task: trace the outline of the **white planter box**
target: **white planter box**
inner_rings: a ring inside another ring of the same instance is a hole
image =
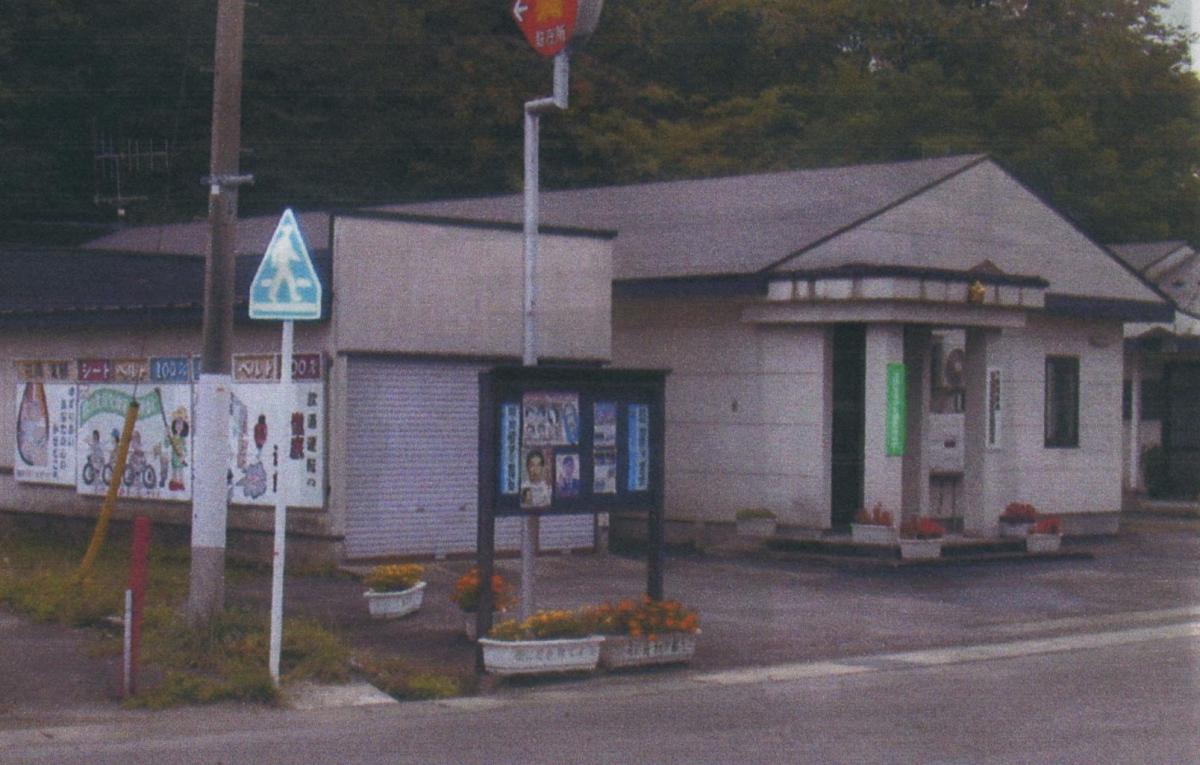
[[[1051,552],[1059,550],[1061,543],[1061,535],[1055,534],[1050,534],[1030,533],[1025,538],[1026,550],[1029,552]]]
[[[737,535],[742,536],[756,538],[766,538],[774,536],[776,532],[777,524],[776,519],[770,518],[750,518],[736,520]]]
[[[938,539],[921,540],[911,539],[900,539],[901,557],[905,559],[931,559],[941,557],[942,540]]]
[[[377,619],[399,618],[417,611],[422,603],[426,582],[419,582],[413,587],[403,591],[385,592],[378,592],[368,591],[363,594],[368,603],[370,614]]]
[[[874,524],[865,524],[851,523],[852,541],[859,544],[875,544],[894,545],[898,538],[898,531],[893,527]]]
[[[483,649],[485,670],[491,674],[506,676],[595,670],[598,665],[603,636],[591,636],[582,638],[541,640],[504,641],[481,637],[478,642]]]
[[[689,662],[694,655],[698,633],[671,632],[659,634],[654,641],[644,636],[606,636],[601,647],[600,664],[607,669],[616,669],[661,664]]]
[[[1011,522],[1000,519],[999,524],[1001,537],[1008,538],[1023,538],[1027,536],[1029,529],[1033,526],[1033,522]]]

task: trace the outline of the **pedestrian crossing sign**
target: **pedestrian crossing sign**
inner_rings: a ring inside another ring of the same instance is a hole
[[[322,288],[294,213],[290,208],[285,210],[268,246],[250,287],[249,302],[249,315],[252,319],[275,320],[316,320],[321,318],[322,306]]]

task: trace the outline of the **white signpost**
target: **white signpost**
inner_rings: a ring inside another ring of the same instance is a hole
[[[283,214],[263,257],[250,288],[249,301],[250,319],[282,321],[280,388],[277,405],[286,409],[276,421],[287,421],[287,410],[295,403],[292,377],[294,334],[294,320],[320,320],[322,310],[322,288],[310,258],[307,246],[292,210],[287,208]],[[269,667],[272,679],[278,686],[282,636],[283,588],[285,562],[286,510],[294,479],[291,460],[281,460],[275,510],[271,625]]]

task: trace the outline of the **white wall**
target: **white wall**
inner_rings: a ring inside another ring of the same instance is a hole
[[[999,366],[1004,374],[1003,439],[999,457],[1001,469],[993,476],[987,518],[997,518],[1009,501],[1032,502],[1043,513],[1117,513],[1122,503],[1123,427],[1121,419],[1123,355],[1120,323],[1107,321],[1070,320],[1032,315],[1025,331],[1005,330],[988,365]],[[1078,356],[1080,363],[1080,407],[1079,446],[1075,448],[1046,448],[1044,442],[1045,361],[1048,355]]]
[[[667,382],[667,515],[670,520],[732,521],[738,509],[764,506],[776,512],[783,523],[819,526],[828,525],[828,435],[825,420],[825,331],[823,327],[754,327],[739,320],[745,300],[725,299],[621,300],[613,316],[613,355],[616,366],[671,369]]]
[[[521,358],[523,351],[524,238],[519,228],[476,225],[447,225],[401,219],[338,217],[334,225],[334,286],[340,306],[335,321],[338,348],[351,351]],[[611,349],[611,240],[605,236],[541,234],[537,262],[538,302],[538,354],[540,358],[608,360]]]
[[[765,506],[779,513],[781,522],[810,527],[829,526],[826,328],[821,325],[748,325],[741,321],[742,308],[754,301],[698,299],[690,300],[619,300],[614,319],[614,363],[621,366],[668,368],[667,399],[667,509],[671,520],[730,521],[739,508]],[[1120,323],[1053,318],[1033,313],[1026,329],[989,330],[981,368],[999,368],[1002,376],[1001,442],[997,448],[985,447],[981,428],[976,463],[981,504],[973,509],[967,526],[978,533],[994,533],[997,518],[1010,501],[1030,502],[1047,514],[1114,514],[1121,509],[1122,432],[1121,393],[1123,354]],[[1080,360],[1080,443],[1077,449],[1044,447],[1045,356],[1077,356]],[[883,423],[868,416],[866,498],[899,509],[901,501],[901,460],[883,457]],[[903,336],[899,327],[876,327],[868,336],[868,363],[874,367],[903,358]],[[884,406],[883,371],[878,369],[879,385],[868,385],[868,407],[881,414]]]

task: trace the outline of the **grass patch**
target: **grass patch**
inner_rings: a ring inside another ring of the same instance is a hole
[[[269,674],[269,613],[235,605],[204,623],[190,624],[180,613],[188,586],[190,557],[188,548],[152,547],[143,626],[142,660],[161,680],[129,701],[128,705],[153,709],[228,701],[279,704],[281,697]],[[110,543],[103,548],[87,578],[78,579],[78,568],[87,546],[65,543],[48,535],[0,536],[0,603],[40,621],[109,628],[108,632],[98,632],[92,655],[120,656],[123,641],[112,633],[108,618],[122,613],[128,577],[128,548]],[[398,657],[374,653],[354,653],[334,628],[307,617],[285,620],[279,672],[283,681],[342,682],[357,674],[399,700],[447,698],[473,692],[477,687],[475,676],[421,666]],[[265,567],[231,564],[226,567],[227,583],[264,575]]]
[[[281,698],[268,672],[270,641],[269,614],[243,607],[231,607],[204,623],[190,624],[173,609],[148,609],[145,620],[144,656],[150,663],[170,670],[163,683],[132,701],[133,705],[153,708],[230,700],[277,704]],[[345,681],[350,676],[352,652],[337,634],[312,619],[297,618],[285,620],[280,656],[280,678],[285,682],[304,680],[325,683]]]
[[[450,698],[472,694],[478,689],[478,682],[474,674],[448,672],[438,668],[425,667],[402,658],[369,651],[362,651],[353,656],[352,665],[377,688],[399,700],[428,700]]]

